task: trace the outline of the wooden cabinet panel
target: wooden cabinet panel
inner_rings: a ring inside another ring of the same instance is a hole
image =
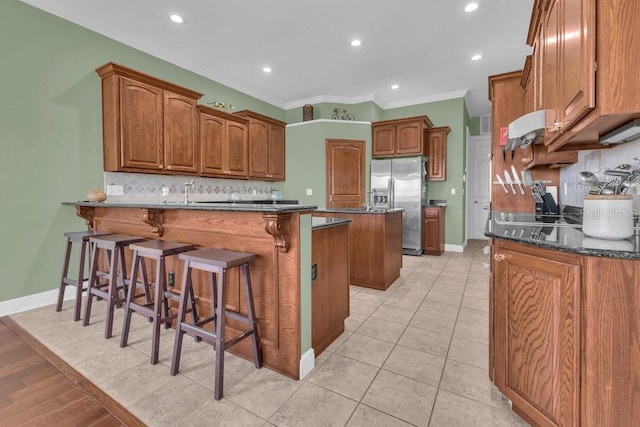
[[[433,181],[446,181],[447,147],[447,136],[450,131],[450,127],[446,126],[444,127],[431,128],[426,131],[427,155],[428,159],[427,163],[428,173],[428,180]]]
[[[495,251],[494,328],[494,380],[499,389],[512,401],[514,406],[525,412],[536,425],[579,425],[580,371],[580,312],[581,270],[577,256],[559,256],[556,251],[532,250],[523,246],[528,253],[503,248]]]
[[[423,250],[424,254],[433,255],[440,255],[444,252],[445,240],[445,207],[425,207],[423,210],[424,218],[423,241]]]
[[[417,155],[427,155],[427,146],[424,133],[425,130],[433,126],[428,117],[424,116],[385,121],[372,123],[372,151],[373,157],[387,157]]]
[[[163,108],[162,90],[150,85],[123,77],[120,81],[120,100],[119,113],[121,126],[118,144],[122,153],[121,168],[148,169],[154,170],[163,169],[163,118],[162,114]]]
[[[247,177],[248,171],[248,149],[246,120],[209,107],[199,106],[200,114],[200,145],[201,149],[200,156],[201,161],[200,174],[208,176],[233,177]]]
[[[312,263],[317,267],[317,277],[312,283],[311,289],[312,295],[312,345],[316,358],[339,336],[344,332],[344,321],[349,315],[349,258],[348,223],[338,226],[315,229],[312,232]]]
[[[325,151],[326,167],[327,208],[359,208],[365,203],[365,141],[349,140],[339,140],[327,139]]]
[[[167,171],[195,173],[198,171],[198,145],[196,136],[197,130],[197,122],[196,101],[164,90],[164,166]]]
[[[249,178],[254,178],[278,181],[283,181],[285,177],[285,123],[251,111],[244,110],[235,114],[248,119],[249,147]]]

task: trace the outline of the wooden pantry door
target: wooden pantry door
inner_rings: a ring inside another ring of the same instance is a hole
[[[365,140],[326,139],[326,171],[327,197],[326,204],[327,208],[358,208],[362,206],[365,200]]]

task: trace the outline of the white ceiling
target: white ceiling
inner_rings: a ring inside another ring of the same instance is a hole
[[[475,12],[467,13],[462,9],[472,0],[121,0],[22,0],[27,3],[184,68],[285,109],[297,107],[307,103],[374,101],[383,108],[391,108],[466,95],[471,116],[490,113],[490,106],[487,97],[487,76],[521,69],[530,48],[525,44],[533,0],[473,0],[480,5]],[[175,24],[167,18],[177,12],[187,20],[185,24]],[[360,38],[363,44],[357,48],[350,46],[352,38]],[[469,57],[480,52],[484,58],[474,62]],[[261,70],[266,65],[272,67],[273,73],[266,74]],[[400,86],[396,91],[389,88],[394,83]]]

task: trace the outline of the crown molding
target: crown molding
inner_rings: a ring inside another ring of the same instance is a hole
[[[469,91],[468,89],[461,90],[443,93],[430,96],[422,97],[387,103],[381,108],[388,109],[410,106],[429,103],[453,99],[462,98],[469,99],[467,98]]]
[[[312,120],[294,123],[288,124],[287,123],[286,127],[293,127],[311,124],[322,123],[334,123],[364,125],[371,125],[371,122],[367,121],[358,121],[346,120],[324,119],[316,119]]]

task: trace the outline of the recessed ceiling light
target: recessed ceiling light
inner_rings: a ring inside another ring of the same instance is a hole
[[[267,66],[266,66],[262,68],[263,72],[267,73],[271,73],[272,72],[272,68]]]
[[[392,87],[390,88],[395,90],[399,88],[399,85],[395,84],[391,86]]]
[[[184,23],[184,19],[179,15],[175,14],[172,14],[170,17],[171,21],[172,21],[179,24]]]
[[[362,44],[361,40],[357,39],[353,39],[355,40],[352,40],[350,44],[352,45],[350,46],[356,47],[360,46]]]
[[[471,12],[477,9],[478,8],[478,4],[476,3],[471,3],[467,5],[464,10],[467,12]]]
[[[480,60],[482,57],[482,55],[480,54],[476,54],[474,55],[470,58],[474,61]]]

